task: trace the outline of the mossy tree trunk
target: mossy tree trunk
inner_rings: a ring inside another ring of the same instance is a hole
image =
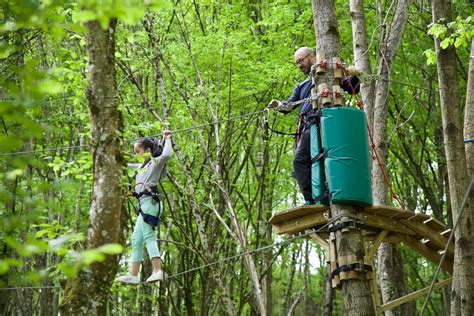
[[[87,248],[95,248],[110,243],[117,243],[121,241],[120,229],[121,225],[122,195],[121,183],[123,172],[123,157],[121,151],[121,145],[123,125],[122,118],[117,105],[115,67],[114,55],[115,51],[115,35],[116,21],[112,20],[106,29],[102,29],[98,21],[87,22],[86,27],[88,31],[86,39],[89,61],[88,65],[89,83],[87,94],[90,115],[91,143],[93,162],[93,173],[94,177],[93,192],[89,215],[89,228],[87,236]],[[64,295],[60,306],[62,315],[104,315],[111,284],[116,274],[118,267],[117,256],[107,255],[103,262],[93,264],[86,270],[81,272],[72,280],[67,283]]]

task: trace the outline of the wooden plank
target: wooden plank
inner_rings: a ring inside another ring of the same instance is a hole
[[[338,256],[337,261],[339,267],[347,265],[349,263],[347,259],[349,258],[346,256]],[[339,271],[339,276],[341,281],[349,279],[350,277],[349,271]]]
[[[428,241],[423,243],[432,249],[439,253],[443,253],[441,252],[444,251],[444,247],[439,247],[437,243],[435,243],[432,241],[428,239]],[[449,252],[447,255],[450,260],[453,260],[453,256],[450,256]]]
[[[400,224],[397,220],[390,219],[386,217],[363,213],[362,216],[364,219],[366,225],[370,227],[374,227],[398,233],[405,234],[414,235],[415,233],[410,229],[404,225]]]
[[[427,216],[429,215],[418,213],[414,213],[414,215],[406,219],[408,220],[416,222],[423,222],[431,217]]]
[[[269,223],[273,225],[289,220],[296,218],[305,216],[311,214],[327,211],[328,207],[323,205],[311,205],[309,206],[300,206],[296,207],[283,211],[273,214],[269,221]]]
[[[329,247],[330,267],[330,271],[331,273],[336,270],[338,266],[337,261],[336,236],[335,238],[335,232],[331,232],[329,236]],[[339,274],[337,274],[332,277],[331,284],[332,282],[332,287],[335,288],[339,286],[340,284],[340,279]]]
[[[438,247],[434,250],[445,249],[447,242],[447,238],[441,235],[440,233],[433,230],[429,227],[422,223],[401,219],[400,222],[419,234],[424,238],[429,239],[431,243],[435,244]],[[452,243],[447,247],[447,254],[450,258],[454,258],[454,247]],[[433,248],[431,245],[427,245]]]
[[[318,213],[314,214],[311,214],[301,217],[296,218],[275,224],[274,224],[277,234],[285,234],[292,233],[303,232],[307,229],[315,226],[322,225],[327,223],[327,217],[326,213]]]
[[[329,244],[327,240],[322,238],[319,234],[314,233],[309,235],[310,238],[318,243],[319,246],[325,251],[326,261],[329,262],[330,262],[329,255]]]
[[[370,285],[372,297],[373,304],[375,311],[375,315],[379,316],[383,316],[383,312],[380,311],[379,306],[380,306],[382,302],[381,301],[380,295],[378,290],[377,279],[375,276],[376,274],[375,268],[373,272],[374,276],[370,281]]]
[[[388,232],[387,230],[383,230],[376,238],[373,243],[367,254],[368,258],[371,260],[377,251],[381,243],[385,238],[387,236]]]
[[[412,249],[436,264],[439,264],[441,257],[441,255],[418,240],[410,236],[406,235],[400,235],[401,240],[408,246]],[[449,258],[445,258],[441,267],[446,271],[452,274],[453,270],[453,261]]]
[[[414,215],[415,214],[411,211],[406,210],[387,206],[369,206],[371,207],[367,207],[363,208],[363,212],[370,213],[368,214],[378,215],[391,218],[408,218]]]
[[[382,305],[378,308],[378,312],[382,312],[393,309],[393,308],[411,301],[421,296],[426,295],[429,291],[430,287],[426,287],[422,289],[421,289],[409,294]],[[433,286],[433,290],[434,290],[450,285],[452,282],[452,278],[451,278],[444,280],[437,283]]]
[[[318,234],[321,238],[325,240],[329,240],[329,232],[326,230],[321,230]]]

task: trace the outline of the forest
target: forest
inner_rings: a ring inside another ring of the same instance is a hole
[[[180,0],[158,1],[122,0],[21,0],[0,2],[0,314],[9,315],[474,315],[474,233],[472,229],[474,218],[474,2],[470,0]],[[286,100],[306,77],[295,64],[294,54],[299,47],[310,47],[318,53],[330,51],[358,73],[361,93],[344,93],[344,106],[364,111],[370,133],[369,145],[373,205],[400,209],[433,219],[443,227],[441,239],[415,241],[424,256],[408,247],[410,237],[390,238],[382,231],[373,253],[371,291],[368,279],[346,280],[335,286],[327,252],[308,233],[278,234],[269,219],[275,214],[304,204],[293,169],[294,137],[273,132],[295,133],[298,109],[286,115],[267,109],[270,99]],[[163,207],[156,233],[165,278],[157,283],[145,283],[154,268],[146,251],[137,286],[118,283],[116,278],[128,271],[132,253],[131,237],[137,218],[137,200],[129,195],[136,174],[126,163],[144,163],[133,146],[142,136],[163,140],[162,130],[171,131],[171,155],[158,188]],[[388,310],[382,306],[416,291],[430,289]],[[446,251],[431,252],[427,250],[432,243],[446,244]],[[442,263],[450,243],[452,261]],[[446,279],[442,286],[432,286]]]

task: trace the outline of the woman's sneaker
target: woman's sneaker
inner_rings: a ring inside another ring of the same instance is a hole
[[[122,283],[131,284],[139,284],[140,282],[140,278],[137,276],[132,275],[130,272],[126,274],[117,278],[117,281]]]
[[[153,272],[150,277],[145,281],[148,283],[150,283],[160,281],[164,279],[165,275],[165,274],[162,269],[157,272]]]

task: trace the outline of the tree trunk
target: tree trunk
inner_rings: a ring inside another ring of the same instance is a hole
[[[86,24],[88,31],[86,39],[89,61],[89,86],[87,92],[90,114],[92,155],[94,180],[93,187],[93,195],[90,210],[90,226],[87,236],[87,248],[95,248],[110,243],[117,243],[121,241],[120,235],[122,200],[121,180],[123,173],[123,159],[120,146],[121,142],[123,125],[122,118],[117,106],[114,56],[115,50],[115,33],[116,21],[112,20],[106,30],[102,29],[98,21],[93,21]],[[64,295],[61,304],[61,314],[68,315],[100,315],[105,314],[105,309],[110,287],[118,268],[117,256],[107,255],[103,262],[93,264],[86,270],[81,272],[72,280],[67,283]]]
[[[461,218],[459,218],[463,199],[468,187],[468,173],[464,148],[460,107],[460,98],[458,92],[458,83],[456,73],[456,52],[452,45],[443,50],[440,45],[441,41],[435,37],[435,46],[437,57],[437,68],[438,72],[444,143],[445,147],[450,197],[452,209],[453,222],[460,221],[455,233],[455,249],[451,304],[451,315],[472,315],[474,311],[474,272],[471,267],[474,257],[474,246],[473,241],[474,233],[471,227],[474,221],[473,206],[474,194],[471,193]],[[447,0],[433,0],[432,5],[433,23],[441,23],[441,19],[444,19],[442,23],[450,23],[451,19],[451,2]],[[468,95],[466,102],[470,101]],[[470,83],[472,87],[472,78]]]
[[[472,179],[474,172],[474,38],[473,36],[471,45],[470,58],[467,87],[466,92],[466,100],[464,114],[464,132],[466,160],[467,164],[469,178]]]
[[[365,14],[364,13],[363,0],[350,0],[350,10],[352,29],[353,40],[354,62],[357,69],[368,75],[372,74],[370,63],[368,50],[369,50],[367,38]],[[367,115],[367,123],[371,130],[373,130],[374,101],[375,97],[375,82],[371,81],[367,83],[361,83],[361,92],[364,109]]]
[[[379,78],[376,83],[374,114],[374,119],[373,138],[380,160],[381,166],[377,166],[377,161],[373,160],[372,168],[373,190],[374,205],[387,205],[387,186],[384,181],[384,177],[381,168],[386,168],[387,164],[388,150],[387,127],[388,97],[390,73],[393,60],[400,44],[408,16],[408,9],[413,0],[406,1],[401,0],[397,2],[392,23],[386,32],[387,36],[382,41],[378,69],[378,74]],[[378,277],[380,282],[383,304],[406,294],[406,290],[402,262],[398,262],[402,258],[398,245],[387,243],[382,243],[378,251]],[[386,315],[407,315],[409,306],[410,305],[406,304],[386,312]]]
[[[318,59],[323,58],[331,62],[333,57],[340,57],[339,52],[339,36],[337,22],[335,12],[335,5],[333,0],[312,0],[312,6],[315,30],[317,42],[317,53]],[[372,302],[370,290],[370,284],[368,280],[360,278],[358,279],[343,280],[342,285],[344,304],[344,310],[346,315],[370,315],[374,314],[374,308]],[[365,253],[364,244],[359,229],[342,234],[340,231],[336,233],[336,242],[337,256],[342,257],[350,255],[356,255],[358,260],[363,261]],[[351,207],[331,204],[331,217],[339,216],[345,214],[355,216],[355,209]],[[315,87],[322,83],[326,83],[328,87],[332,87],[336,81],[334,80],[333,72],[329,70],[323,75],[315,77]]]
[[[323,309],[322,315],[325,316],[333,316],[333,312],[334,288],[333,290],[332,286],[331,267],[329,263],[327,264],[326,265],[326,271],[324,281],[324,285],[325,295]]]
[[[273,188],[271,179],[267,176],[271,171],[269,149],[269,132],[268,127],[264,127],[262,134],[262,143],[265,144],[263,155],[263,162],[261,168],[261,173],[259,177],[259,186],[261,187],[259,200],[258,213],[259,211],[258,222],[259,222],[258,227],[262,227],[263,233],[263,246],[267,246],[273,244],[272,234],[273,230],[272,226],[268,224],[272,214],[272,208]],[[261,270],[264,274],[261,276],[262,280],[261,282],[265,297],[265,303],[266,315],[272,315],[272,267],[273,252],[267,251],[262,254],[262,265]]]

